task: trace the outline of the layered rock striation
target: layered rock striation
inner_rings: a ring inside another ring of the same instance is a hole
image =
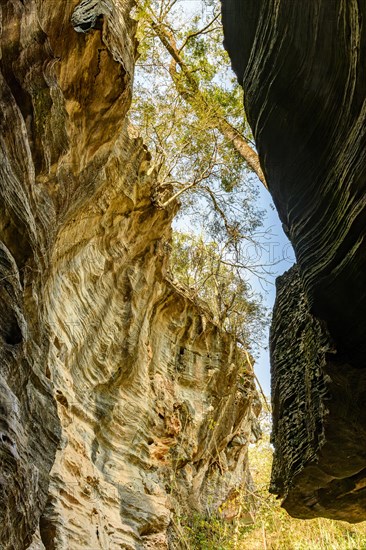
[[[284,506],[293,515],[306,518],[319,515],[356,521],[365,519],[366,475],[365,416],[364,412],[366,331],[365,313],[366,307],[365,201],[366,175],[366,5],[365,1],[319,0],[312,2],[295,2],[291,0],[222,0],[226,45],[239,81],[244,87],[246,112],[254,133],[262,166],[278,212],[295,250],[298,267],[279,280],[271,336],[275,460],[273,472],[273,490],[284,499]]]
[[[0,483],[0,546],[5,550],[41,549],[58,550],[180,547],[174,515],[217,510],[226,502],[226,513],[235,515],[235,496],[248,479],[247,448],[258,403],[249,366],[231,338],[215,325],[207,311],[166,278],[172,218],[177,205],[164,209],[156,207],[156,175],[150,163],[150,155],[126,118],[130,105],[136,49],[134,20],[130,16],[133,0],[66,2],[5,0],[1,7],[1,51],[0,70],[1,134],[0,192],[1,196],[0,265],[0,291],[3,309],[0,321]]]

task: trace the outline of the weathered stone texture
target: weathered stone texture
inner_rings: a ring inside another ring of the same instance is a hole
[[[326,407],[328,398],[324,369],[327,355],[332,352],[332,347],[328,336],[321,323],[310,314],[308,303],[302,288],[297,265],[277,280],[277,295],[271,330],[271,354],[272,364],[275,374],[272,379],[273,429],[273,441],[275,448],[275,455],[272,476],[272,490],[282,495],[287,494],[296,477],[302,470],[305,463],[316,460],[319,450],[324,443],[324,428],[323,423],[328,411]]]
[[[206,311],[166,279],[167,251],[176,204],[161,210],[154,204],[155,176],[148,151],[125,119],[130,105],[136,45],[134,38],[135,24],[129,16],[133,0],[66,2],[6,0],[1,4],[1,60],[0,64],[1,142],[0,185],[1,200],[0,285],[2,312],[0,323],[0,395],[1,399],[0,482],[0,546],[6,550],[67,549],[167,548],[173,511],[216,509],[247,481],[247,449],[257,405],[252,374],[232,340],[217,328]]]
[[[223,0],[225,42],[240,82],[244,86],[246,111],[252,127],[266,179],[284,227],[295,249],[300,279],[295,285],[294,275],[286,275],[280,284],[272,331],[272,370],[274,394],[274,440],[276,447],[274,470],[274,487],[285,500],[284,504],[290,513],[304,517],[324,515],[356,521],[366,518],[365,497],[361,481],[354,482],[366,467],[365,446],[359,443],[366,426],[362,398],[365,392],[366,308],[365,200],[366,182],[366,1],[320,0],[301,2],[289,0]],[[325,333],[330,335],[332,352],[330,360],[322,347]],[[320,473],[315,475],[310,466],[315,462]],[[333,456],[327,449],[332,444]],[[308,498],[305,492],[316,496]]]
[[[321,516],[357,522],[364,519],[366,475],[365,469],[366,451],[364,443],[366,435],[364,407],[366,376],[364,371],[345,363],[338,355],[324,324],[311,314],[297,265],[277,280],[277,295],[271,330],[271,359],[272,363],[273,441],[275,448],[271,490],[283,498],[283,505],[293,515],[299,517],[314,517]]]

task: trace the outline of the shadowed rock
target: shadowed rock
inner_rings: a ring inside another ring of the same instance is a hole
[[[223,15],[226,45],[239,81],[244,86],[246,111],[255,137],[262,166],[278,212],[294,247],[298,264],[298,275],[286,275],[279,284],[271,340],[275,459],[273,474],[273,490],[285,498],[284,505],[291,514],[301,517],[320,515],[357,521],[365,519],[365,491],[363,481],[366,458],[360,436],[365,430],[364,404],[366,355],[366,256],[365,252],[366,222],[365,198],[366,182],[366,1],[317,0],[313,2],[295,2],[291,0],[223,0]],[[327,333],[332,351],[331,360],[320,344]]]

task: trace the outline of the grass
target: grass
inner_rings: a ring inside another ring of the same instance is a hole
[[[195,550],[366,550],[366,521],[358,524],[353,524],[321,518],[310,520],[301,520],[292,518],[280,507],[280,503],[268,491],[272,459],[272,451],[267,433],[258,444],[250,446],[249,457],[253,477],[256,489],[251,495],[242,495],[242,508],[251,507],[245,503],[254,500],[257,504],[257,509],[253,524],[242,524],[239,519],[234,523],[225,522],[219,516],[203,517],[197,514],[193,515],[188,518],[178,518],[181,534],[184,538],[184,548]]]

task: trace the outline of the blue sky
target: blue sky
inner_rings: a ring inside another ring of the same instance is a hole
[[[256,248],[252,245],[248,245],[248,255],[251,265],[258,264],[268,266],[268,274],[265,281],[257,277],[248,271],[246,278],[255,292],[259,292],[263,298],[264,305],[271,311],[275,300],[275,279],[285,271],[289,269],[294,262],[294,255],[291,245],[283,232],[281,223],[273,206],[270,194],[257,179],[259,192],[257,205],[260,210],[265,210],[266,214],[263,226],[265,237],[260,238],[261,247]],[[212,7],[208,7],[210,3],[204,0],[178,0],[174,8],[178,8],[177,15],[180,21],[189,21],[193,16],[198,15],[202,18],[203,24],[208,22],[206,18],[212,17]],[[270,395],[270,366],[268,344],[268,329],[265,341],[256,354],[255,372],[266,395]],[[188,232],[193,230],[190,218],[184,216],[175,221],[174,226],[179,230]],[[223,66],[223,79],[230,78]],[[139,77],[138,66],[137,68],[136,81]],[[228,87],[233,86],[228,80]]]
[[[259,291],[263,297],[265,306],[271,311],[275,300],[275,279],[290,268],[295,261],[292,247],[282,229],[282,225],[280,221],[277,213],[272,204],[271,196],[258,180],[259,188],[259,193],[258,206],[266,211],[266,217],[264,223],[264,228],[271,230],[271,236],[264,245],[262,251],[261,260],[265,263],[271,264],[271,274],[267,278],[267,282],[259,281],[255,276],[251,275],[250,280],[254,290]],[[266,395],[270,395],[270,366],[269,351],[268,345],[260,347],[260,353],[255,364],[255,372]],[[266,337],[267,344],[268,342],[269,326]]]

